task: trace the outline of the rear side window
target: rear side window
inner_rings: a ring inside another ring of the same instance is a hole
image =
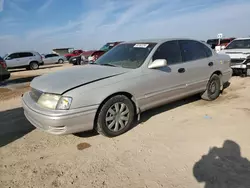
[[[19,53],[19,55],[21,58],[28,57],[34,56],[33,55],[33,54],[29,52],[21,52],[23,53]]]
[[[159,46],[154,55],[153,56],[153,60],[160,59],[166,59],[168,64],[169,65],[170,65],[182,62],[180,47],[179,46],[178,41],[168,41]]]
[[[201,46],[202,44],[196,41],[188,40],[181,40],[179,41],[180,45],[183,59],[184,62],[197,60],[205,58],[207,58],[207,55],[205,51],[203,46]]]
[[[53,54],[49,54],[45,55],[45,58],[48,58],[53,57]]]
[[[202,43],[194,41],[195,42],[196,42],[200,49],[203,49],[206,54],[206,57],[211,57],[212,55],[212,53],[211,49]]]

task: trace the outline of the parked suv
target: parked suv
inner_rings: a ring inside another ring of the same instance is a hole
[[[3,58],[1,56],[0,58],[0,81],[2,81],[8,79],[10,77],[10,73],[8,72],[6,64]]]
[[[37,52],[33,51],[27,51],[23,52],[16,52],[9,54],[5,55],[4,60],[6,61],[7,67],[8,68],[25,68],[28,70],[34,70],[38,69],[40,65],[44,65],[43,64],[42,56]]]

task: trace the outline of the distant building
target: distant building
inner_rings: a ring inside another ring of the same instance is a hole
[[[70,53],[75,49],[73,48],[55,48],[57,49],[53,49],[52,52],[55,53],[56,53],[63,56],[66,54]]]

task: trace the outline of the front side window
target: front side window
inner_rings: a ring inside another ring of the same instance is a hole
[[[159,46],[154,55],[153,56],[153,60],[160,59],[166,59],[168,64],[169,65],[176,64],[182,62],[181,53],[179,45],[177,40],[173,41],[170,41],[166,42]]]
[[[10,54],[7,58],[7,59],[11,60],[9,59],[14,59],[19,58],[19,54],[17,53],[12,53],[14,54]]]
[[[142,65],[149,54],[156,44],[157,43],[125,43],[117,46],[113,48],[109,51],[107,52],[95,61],[95,64],[111,66],[115,66],[134,69],[138,68]]]
[[[207,58],[207,55],[204,49],[205,48],[201,48],[201,43],[197,42],[198,41],[186,40],[181,40],[179,41],[182,53],[182,57],[184,62],[197,60],[205,58]]]
[[[247,39],[243,40],[235,40],[230,43],[225,49],[250,49],[250,39]]]

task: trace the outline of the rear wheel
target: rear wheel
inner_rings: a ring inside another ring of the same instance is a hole
[[[120,135],[124,133],[129,130],[132,126],[134,118],[135,112],[135,110],[133,104],[129,98],[123,95],[118,95],[111,98],[102,106],[100,111],[97,116],[97,123],[96,128],[98,133],[103,135],[105,136],[112,137]]]
[[[37,62],[31,62],[29,66],[30,71],[31,70],[35,70],[39,69],[39,63]]]
[[[59,59],[58,62],[58,64],[60,64],[64,63],[64,60],[63,59]]]
[[[207,88],[205,92],[201,95],[202,99],[209,101],[210,101],[214,100],[218,98],[220,94],[221,83],[220,76],[219,76],[215,74],[213,74],[210,79],[207,85]]]

